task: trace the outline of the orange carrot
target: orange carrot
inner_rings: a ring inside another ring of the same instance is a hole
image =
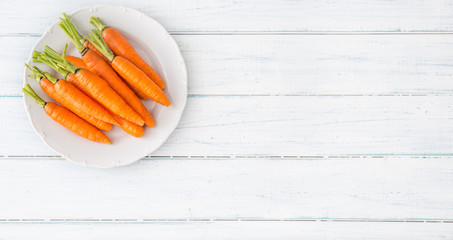
[[[127,59],[117,56],[112,62],[112,66],[115,70],[117,72],[127,81],[132,84],[145,94],[151,99],[165,106],[171,106],[170,102],[167,98],[162,90],[142,71],[129,61]]]
[[[98,54],[104,61],[109,62],[107,58],[99,52],[99,50],[92,45],[89,41],[85,40],[83,45],[84,47],[92,50]]]
[[[111,112],[110,112],[118,123],[118,126],[126,132],[131,135],[137,137],[141,137],[144,131],[143,127],[129,121]],[[74,74],[70,73],[68,76],[68,81],[73,82],[77,86],[84,92],[87,93],[87,92],[83,86],[79,83]]]
[[[93,51],[106,62],[109,64],[111,64],[109,60],[95,47],[87,40],[85,40],[83,46],[88,49],[90,49]],[[142,92],[137,88],[130,84],[129,82],[122,80],[122,81],[126,83],[131,90],[140,98],[144,100],[146,100],[148,97]],[[68,56],[66,56],[66,59],[76,66],[78,67],[81,68],[89,69],[88,67],[78,66],[77,63],[78,62],[72,62],[72,59],[68,59]]]
[[[119,124],[113,119],[113,116],[107,112],[104,108],[95,102],[89,97],[82,92],[76,87],[72,84],[64,80],[58,81],[55,85],[55,89],[59,94],[61,96],[67,101],[72,103],[75,107],[86,113],[91,115],[101,120],[114,124]]]
[[[119,115],[114,115],[116,120],[118,121],[120,127],[127,133],[135,137],[140,137],[142,136],[144,132],[144,128],[125,119],[118,116]]]
[[[129,121],[115,114],[110,111],[110,112],[117,122],[118,123],[117,125],[127,133],[131,135],[136,137],[140,137],[142,136],[144,131],[143,127]],[[75,75],[73,73],[69,73],[67,78],[66,79],[67,81],[72,83],[78,87],[81,91],[87,94],[88,94],[88,92],[80,83],[77,79]]]
[[[101,59],[95,52],[88,49],[83,56],[84,61],[86,62],[92,72],[96,74],[106,80],[110,85],[129,105],[134,110],[140,115],[145,122],[147,126],[152,127],[155,125],[154,119],[146,108],[140,100],[135,94],[122,80],[117,74],[113,68],[106,62]]]
[[[136,112],[110,87],[106,81],[88,70],[84,69],[79,69],[64,58],[67,48],[67,44],[62,55],[59,54],[48,46],[46,46],[44,51],[38,59],[52,62],[58,66],[74,74],[78,81],[94,100],[95,100],[114,113],[132,122],[141,126],[144,124],[144,120]]]
[[[158,85],[161,89],[165,89],[165,84],[161,77],[140,57],[133,47],[121,33],[113,27],[104,25],[100,19],[94,16],[90,18],[90,22],[101,32],[104,40],[111,50],[118,56],[125,58],[131,62],[144,72],[148,77]]]
[[[76,57],[74,56],[66,55],[65,58],[67,60],[77,67],[79,68],[83,68],[88,69],[88,68],[81,58]]]
[[[84,47],[92,50],[97,53],[99,57],[100,57],[106,62],[109,64],[111,64],[109,60],[95,47],[87,40],[85,40],[83,47],[84,45]],[[148,97],[142,92],[137,88],[128,82],[123,80],[134,93],[140,98],[144,100],[146,100]],[[75,63],[72,64],[76,65],[78,67]],[[66,59],[70,61],[72,60]]]
[[[75,75],[76,74],[74,74],[70,72],[66,77],[66,81],[70,82],[72,84],[77,87],[77,88],[83,92],[88,96],[90,95],[88,91],[86,91],[84,87],[77,79]],[[94,98],[93,100],[95,100]]]
[[[100,57],[106,62],[109,64],[111,64],[109,60],[95,47],[87,40],[85,40],[83,45],[84,47],[92,50],[97,53],[99,57]],[[123,80],[134,93],[140,98],[144,100],[146,100],[148,97],[142,92],[137,88],[132,85],[128,82]],[[78,67],[76,63],[71,62],[71,60],[67,58],[67,60]],[[82,66],[81,68],[83,68]],[[86,69],[88,69],[87,67]]]
[[[143,135],[144,129],[143,127],[129,121],[115,114],[110,111],[110,112],[118,123],[118,126],[122,129],[127,133],[135,137],[140,137]],[[66,78],[68,82],[70,82],[77,86],[81,91],[86,93],[87,94],[89,93],[88,92],[80,83],[77,79],[73,73],[69,73],[67,78]]]
[[[111,144],[111,143],[107,136],[99,130],[67,109],[52,102],[46,102],[38,96],[28,84],[21,90],[26,94],[33,98],[41,107],[43,107],[47,115],[49,116],[55,121],[59,123],[68,129],[77,134],[92,141],[104,143]]]
[[[110,112],[115,119],[118,123],[118,126],[122,129],[127,133],[135,137],[140,137],[142,136],[144,132],[144,128],[143,127],[133,123],[111,112]],[[86,92],[85,88],[78,82],[74,74],[70,73],[69,72],[67,79],[70,82],[72,82],[77,86],[84,92]],[[47,89],[51,87],[45,86],[44,85],[43,89],[48,95],[59,102],[56,98],[58,98],[58,96],[54,96],[52,89]],[[48,82],[52,84],[49,80],[45,79],[42,79],[41,82],[42,87],[44,82]],[[112,126],[110,123],[110,130]]]
[[[140,100],[135,94],[122,80],[108,62],[104,61],[97,53],[90,49],[83,46],[81,43],[83,39],[74,26],[67,15],[63,13],[64,17],[60,22],[60,26],[79,51],[85,64],[87,65],[89,70],[105,80],[118,95],[122,97],[131,108],[140,115],[145,122],[147,126],[153,127],[155,124],[154,120],[151,115]]]
[[[145,100],[148,98],[146,95],[137,88],[128,82],[123,80],[129,87],[140,99]]]
[[[101,53],[109,59],[114,70],[125,80],[131,84],[136,87],[154,101],[155,101],[165,106],[170,106],[170,101],[169,101],[160,87],[155,84],[147,75],[136,66],[132,63],[126,59],[120,56],[115,56],[106,45],[100,36],[100,31],[96,29],[91,32],[90,37],[86,37]]]
[[[58,80],[55,84],[55,89],[58,93],[61,96],[68,102],[72,104],[77,108],[86,113],[103,121],[114,124],[118,124],[117,122],[109,112],[96,102],[71,83],[64,80]],[[33,54],[34,61],[42,62],[52,67],[64,76],[68,76],[68,71],[61,68],[56,65],[50,60],[41,56],[39,52],[34,51]]]
[[[90,93],[95,99],[107,108],[116,114],[143,127],[144,121],[120,96],[101,78],[95,74],[85,69],[79,69],[75,74],[78,80]]]
[[[41,87],[43,91],[53,99],[83,119],[101,130],[108,131],[112,129],[112,124],[105,122],[87,114],[74,106],[73,104],[65,100],[65,98],[59,95],[55,89],[54,83],[59,80],[47,73],[42,71],[35,66],[32,70],[27,64],[25,64],[30,70],[33,74],[29,76],[32,77],[39,82]]]

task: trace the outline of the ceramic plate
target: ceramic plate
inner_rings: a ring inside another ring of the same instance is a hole
[[[129,40],[143,59],[154,68],[166,83],[165,93],[172,104],[170,107],[165,107],[150,100],[143,101],[145,105],[154,117],[157,125],[153,128],[146,128],[143,137],[136,138],[127,134],[117,126],[105,134],[112,140],[112,145],[91,142],[77,135],[55,122],[28,96],[24,97],[25,107],[32,125],[41,138],[48,146],[68,160],[88,166],[106,168],[130,164],[158,149],[166,140],[175,129],[179,121],[186,103],[187,95],[187,76],[185,64],[180,51],[175,41],[163,27],[157,22],[143,13],[134,9],[118,6],[100,5],[81,9],[69,14],[72,21],[81,34],[86,36],[93,27],[89,22],[90,16],[97,16],[107,25],[115,27]],[[67,54],[80,56],[75,48],[60,28],[57,21],[47,30],[34,46],[32,50],[42,51],[45,45],[48,45],[61,53],[66,43],[69,45]],[[40,88],[38,83],[27,75],[31,73],[25,68],[24,82],[30,84],[35,91],[46,101],[52,101]],[[62,77],[45,64],[35,63],[38,67],[51,73],[55,76]],[[35,65],[29,57],[28,64]]]

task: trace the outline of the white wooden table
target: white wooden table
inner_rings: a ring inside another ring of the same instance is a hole
[[[55,0],[27,1],[0,0],[0,70],[3,75],[0,81],[0,219],[0,239],[331,239],[453,239],[453,2],[448,0],[396,1],[371,0],[271,1],[181,0],[165,1],[117,0],[96,2],[130,6],[143,11],[163,24],[176,40],[186,60],[189,78],[189,99],[182,120],[173,135],[158,151],[133,165],[114,169],[95,169],[79,166],[64,160],[48,148],[33,131],[26,116],[21,92],[23,65],[40,34],[65,11],[69,12],[93,4],[90,0],[66,1]]]

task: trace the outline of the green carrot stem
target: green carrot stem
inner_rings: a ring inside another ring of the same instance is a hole
[[[70,20],[68,16],[63,11],[63,17],[65,18],[60,18],[60,22],[59,25],[74,45],[75,45],[79,52],[83,52],[85,48],[83,44],[84,40],[83,38],[76,29],[72,22]]]
[[[32,68],[26,64],[25,65],[32,73],[32,75],[28,75],[33,78],[39,82],[40,82],[42,78],[46,78],[47,79],[51,82],[55,84],[55,83],[59,80],[48,73],[47,72],[43,72],[42,70],[35,66],[34,66],[32,70]]]
[[[115,57],[114,54],[109,48],[104,41],[101,35],[101,32],[97,29],[93,29],[89,35],[85,37],[90,43],[110,61],[113,61],[114,57]]]
[[[39,72],[47,79],[51,82],[55,84],[58,80],[58,79],[50,74],[50,73],[42,71],[42,70],[35,66],[34,65],[34,69]]]
[[[27,76],[34,78],[36,81],[40,82],[41,80],[44,76],[40,74],[40,73],[33,69],[28,65],[25,62],[25,66],[32,72],[32,74]]]
[[[49,57],[51,57],[56,60],[58,60],[62,59],[61,55],[56,51],[47,45],[46,45],[44,50],[43,53],[48,53],[49,55]],[[65,46],[65,50],[67,46],[67,45],[66,43]]]
[[[48,72],[44,72],[44,74],[46,78],[47,79],[53,83],[55,84],[58,80],[57,78],[53,76],[49,73]]]
[[[43,63],[51,67],[65,78],[66,78],[69,73],[70,72],[66,70],[59,66],[57,65],[58,61],[53,58],[49,57],[47,54],[34,51],[33,54],[33,62],[38,62]]]
[[[74,73],[78,68],[65,59],[65,56],[67,48],[67,44],[66,44],[62,55],[61,55],[57,52],[48,46],[46,44],[46,46],[42,55],[41,56],[48,59],[48,60],[52,60],[57,66],[66,70],[67,71]]]
[[[97,17],[92,16],[90,19],[90,23],[95,26],[98,30],[102,32],[102,31],[106,28],[108,27],[104,24],[103,24],[101,20]]]
[[[41,53],[37,51],[33,51],[32,58],[38,58],[41,54]]]
[[[36,94],[34,90],[31,88],[29,84],[27,84],[22,90],[23,92],[31,97],[35,100],[38,105],[44,108],[46,104],[46,102]]]

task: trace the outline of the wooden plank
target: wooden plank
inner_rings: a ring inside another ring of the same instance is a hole
[[[143,239],[151,236],[155,239],[164,239],[168,240],[175,239],[200,239],[282,239],[346,239],[350,240],[359,239],[390,239],[394,240],[405,239],[449,239],[453,237],[453,229],[451,224],[411,223],[348,223],[326,222],[228,222],[202,223],[166,223],[160,222],[148,224],[31,224],[6,224],[0,225],[0,229],[2,237],[9,240],[30,239],[62,239],[75,240],[84,239],[88,240],[95,239]]]
[[[221,97],[189,97],[187,106],[177,129],[162,147],[152,154],[158,156],[233,156],[237,155],[292,156],[307,155],[311,156],[348,155],[353,154],[364,155],[401,154],[452,154],[453,140],[452,96],[444,96],[406,97],[402,96],[384,97],[309,97],[305,96],[269,97]],[[0,124],[1,128],[0,155],[40,155],[55,154],[45,146],[31,128],[21,97],[2,97],[0,101]]]
[[[276,2],[255,0],[251,1],[240,0],[236,1],[226,1],[218,0],[201,3],[195,0],[151,1],[131,0],[126,3],[119,0],[99,0],[96,4],[109,4],[124,5],[141,10],[161,23],[170,31],[175,32],[306,32],[326,31],[330,32],[353,31],[384,31],[399,32],[422,31],[451,31],[453,18],[453,3],[449,1],[439,0],[407,1],[409,0],[387,1],[371,0],[364,2],[359,0],[337,1],[298,1],[284,0]],[[70,12],[82,7],[93,5],[91,0],[82,0],[65,3],[57,0],[35,1],[20,2],[2,1],[0,7],[0,34],[11,33],[42,33],[51,23],[55,22],[63,11]]]
[[[0,218],[2,222],[31,220],[40,221],[75,221],[102,222],[107,220],[135,222],[152,221],[171,221],[200,220],[204,221],[232,219],[251,220],[310,220],[317,219],[388,220],[392,221],[417,220],[453,221],[453,189],[451,185],[453,178],[453,157],[429,157],[423,158],[401,157],[387,157],[366,159],[344,158],[318,159],[235,159],[207,159],[199,160],[183,158],[144,160],[126,167],[105,170],[89,168],[73,164],[68,161],[24,158],[4,159],[0,160],[0,196]]]
[[[326,35],[308,36],[281,35],[277,36],[199,36],[179,35],[175,37],[185,58],[188,70],[189,94],[200,95],[236,94],[245,95],[356,95],[440,94],[453,94],[453,84],[452,77],[453,59],[450,54],[453,50],[453,35],[437,35],[363,36],[330,36]],[[3,51],[0,60],[0,71],[9,74],[0,80],[0,95],[19,95],[23,80],[23,66],[37,37],[0,37],[0,45],[9,45]]]
[[[24,63],[28,60],[30,54],[33,46],[38,39],[39,38],[33,37],[0,37],[0,46],[9,46],[4,48],[5,49],[4,53],[0,58],[0,71],[5,73],[5,77],[0,81],[2,87],[0,91],[0,96],[22,95],[21,88],[23,87],[24,77],[24,71],[25,67]]]

